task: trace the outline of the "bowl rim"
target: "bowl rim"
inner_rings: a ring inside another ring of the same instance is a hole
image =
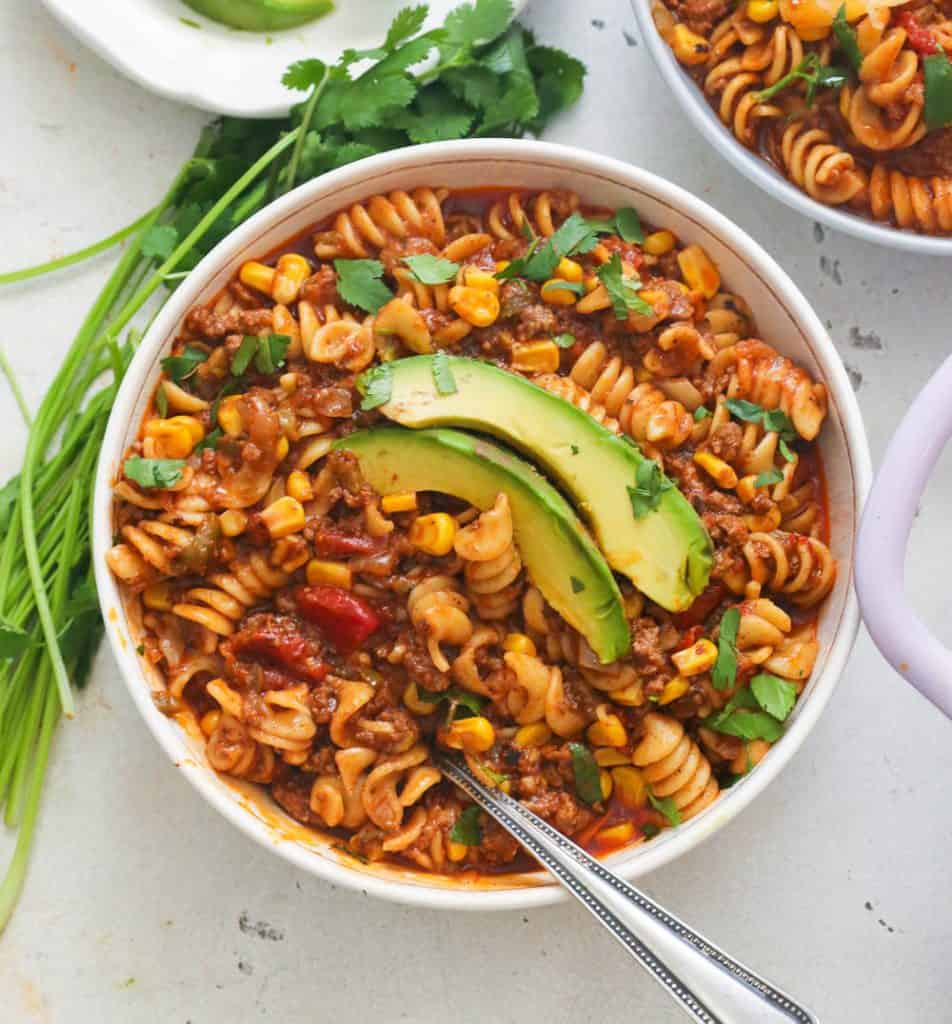
[[[410,171],[426,165],[487,160],[515,161],[598,178],[650,193],[699,225],[744,258],[799,323],[812,348],[838,410],[855,490],[853,514],[856,523],[873,475],[870,452],[856,397],[837,353],[819,319],[790,278],[758,243],[703,201],[650,172],[619,161],[573,147],[536,141],[487,139],[427,144],[374,156],[329,173],[288,193],[249,219],[208,253],[178,288],[147,329],[118,392],[105,433],[96,473],[93,507],[93,557],[101,610],[112,651],[133,701],[159,745],[213,808],[261,845],[324,880],[403,904],[454,910],[524,909],[557,902],[567,894],[555,883],[500,889],[464,888],[405,883],[353,868],[290,842],[279,842],[265,823],[220,791],[216,773],[193,758],[177,725],[173,731],[167,718],[154,706],[148,681],[120,628],[122,603],[117,585],[106,565],[105,555],[112,542],[112,472],[122,456],[124,439],[142,388],[167,341],[207,283],[266,231],[335,191],[396,171]],[[810,732],[830,698],[850,654],[859,626],[858,603],[850,586],[828,651],[826,665],[810,696],[770,755],[723,799],[685,826],[642,848],[636,859],[617,865],[615,855],[606,862],[630,880],[672,861],[734,818],[779,774]]]
[[[642,37],[665,83],[674,94],[681,108],[711,147],[739,172],[768,194],[802,215],[833,229],[874,244],[917,254],[952,256],[952,237],[932,236],[892,227],[817,201],[800,189],[765,160],[744,147],[723,123],[698,86],[681,66],[655,26],[651,11],[651,0],[630,0]]]

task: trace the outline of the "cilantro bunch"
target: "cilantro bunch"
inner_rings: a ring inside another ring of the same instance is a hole
[[[109,411],[140,336],[132,322],[153,312],[180,280],[222,238],[275,197],[312,178],[363,157],[416,143],[481,136],[517,136],[541,132],[552,116],[579,98],[585,67],[562,51],[538,45],[529,31],[513,23],[510,0],[478,0],[455,7],[440,29],[424,32],[426,5],[400,10],[379,49],[345,52],[332,67],[311,59],[290,67],[283,81],[304,95],[287,117],[268,120],[218,119],[202,132],[195,149],[158,204],[131,225],[63,259],[0,275],[0,285],[19,282],[75,264],[133,238],[83,321],[37,412],[31,417],[2,350],[0,362],[30,429],[20,473],[0,489],[0,802],[8,825],[19,828],[14,854],[0,885],[0,932],[7,923],[23,886],[54,729],[61,715],[75,714],[73,687],[84,684],[103,629],[96,606],[88,512],[96,462]],[[276,335],[243,343],[231,373],[277,366],[284,357],[285,339]],[[176,460],[127,461],[126,471],[143,486],[163,486],[182,471]],[[187,349],[165,366],[173,380],[184,381],[201,361],[199,349]],[[360,288],[381,285],[368,270]],[[451,388],[452,374],[441,368],[441,387]]]

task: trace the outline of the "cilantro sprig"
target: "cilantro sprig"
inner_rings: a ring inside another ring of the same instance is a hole
[[[806,56],[788,73],[772,85],[756,93],[758,103],[766,103],[788,86],[799,80],[806,82],[806,101],[808,106],[812,106],[818,88],[839,88],[848,81],[849,75],[845,69],[834,66],[822,65],[817,53],[811,52]]]
[[[336,259],[333,265],[338,276],[337,290],[345,302],[358,307],[370,313],[375,313],[395,296],[383,281],[384,267],[380,261],[371,259]]]
[[[161,361],[161,367],[168,377],[176,384],[180,386],[192,376],[197,370],[199,365],[207,360],[209,353],[203,349],[188,344],[180,355],[164,357]]]
[[[409,268],[414,278],[421,283],[431,286],[447,283],[456,278],[461,264],[429,254],[419,254],[404,257],[403,261]]]
[[[360,407],[364,411],[370,411],[389,402],[392,394],[393,382],[393,370],[391,362],[384,362],[377,365],[361,374],[356,381],[357,390],[363,396]]]
[[[740,420],[761,424],[765,430],[779,434],[779,450],[786,461],[793,462],[796,456],[789,446],[799,436],[791,419],[780,409],[768,410],[752,402],[742,399],[728,399],[725,404],[729,412]]]
[[[581,743],[574,742],[569,744],[569,748],[571,755],[576,792],[581,799],[589,804],[599,803],[603,798],[599,766],[589,748]]]
[[[637,468],[635,486],[627,486],[633,517],[638,520],[658,508],[664,493],[675,486],[664,474],[659,463],[652,459],[644,459]]]
[[[454,842],[470,847],[479,846],[482,836],[479,820],[481,811],[479,805],[473,804],[463,810],[454,824],[450,832],[450,839]]]
[[[722,617],[720,624],[717,658],[711,674],[712,685],[718,690],[725,690],[733,686],[736,679],[737,667],[737,653],[736,642],[740,621],[740,613],[738,608],[732,607],[727,610]]]
[[[774,743],[783,733],[783,724],[788,717],[796,701],[797,691],[793,683],[767,673],[761,673],[754,677],[748,685],[736,693],[722,710],[707,718],[703,724],[715,731],[747,740],[759,739]]]
[[[952,65],[946,52],[941,50],[937,53],[923,57],[923,65],[925,89],[925,103],[924,114],[927,126],[930,131],[940,129],[952,123]]]
[[[839,47],[847,58],[854,71],[859,72],[863,60],[863,56],[858,43],[856,30],[847,20],[845,3],[839,8],[832,24],[832,28],[837,40]]]
[[[655,312],[652,306],[637,295],[642,286],[640,279],[624,277],[622,260],[616,251],[608,262],[596,268],[596,274],[605,288],[611,301],[616,320],[625,320],[631,312],[651,317]]]
[[[654,809],[663,815],[671,826],[674,827],[680,824],[682,820],[682,816],[672,797],[669,796],[661,798],[657,797],[649,788],[647,793],[649,802]]]
[[[437,393],[444,396],[456,393],[458,389],[450,366],[449,359],[445,351],[439,350],[434,355],[432,361],[432,376]]]
[[[181,480],[186,462],[180,459],[150,459],[133,456],[126,459],[123,466],[123,471],[126,478],[145,488],[167,489],[173,486]]]

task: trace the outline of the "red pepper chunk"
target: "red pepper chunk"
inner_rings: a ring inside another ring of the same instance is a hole
[[[696,598],[692,605],[683,612],[672,615],[672,620],[675,626],[682,630],[687,630],[703,622],[720,603],[726,592],[725,586],[719,581],[714,581]]]
[[[373,606],[361,598],[336,586],[300,586],[295,592],[295,601],[302,617],[318,626],[338,651],[348,653],[358,649],[381,624],[381,618]]]
[[[931,30],[919,24],[912,12],[904,11],[898,17],[897,21],[906,32],[910,47],[921,55],[930,55],[939,53],[939,48],[936,38]]]

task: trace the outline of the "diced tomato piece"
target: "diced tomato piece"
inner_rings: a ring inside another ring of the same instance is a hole
[[[337,650],[346,653],[357,650],[381,624],[381,617],[370,603],[346,590],[335,587],[322,585],[298,587],[295,593],[295,600],[302,617],[317,625]]]
[[[939,52],[939,45],[932,31],[928,28],[921,25],[910,11],[904,11],[899,16],[897,20],[900,26],[905,29],[910,47],[921,55],[931,55]]]
[[[726,589],[721,581],[714,581],[698,596],[690,607],[683,612],[673,615],[672,620],[677,628],[686,630],[703,622],[723,599]]]

